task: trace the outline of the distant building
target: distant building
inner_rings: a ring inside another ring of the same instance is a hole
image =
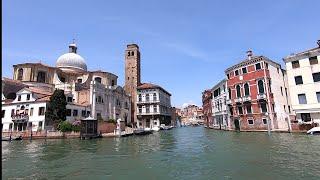
[[[209,90],[205,90],[202,94],[202,100],[203,106],[202,104],[203,109],[203,113],[204,125],[208,127],[209,127],[210,124],[212,124],[212,93],[211,89],[207,89]]]
[[[318,40],[318,47],[311,49],[295,54],[289,55],[283,59],[286,64],[286,66],[288,77],[289,90],[291,98],[292,109],[296,114],[296,120],[292,122],[295,129],[307,130],[316,124],[320,125],[320,62],[320,40]]]
[[[171,125],[174,126],[178,126],[176,125],[181,124],[181,110],[180,108],[172,107],[171,110]]]
[[[226,130],[230,129],[230,119],[229,112],[228,114],[229,109],[226,102],[227,102],[227,94],[226,81],[225,79],[221,81],[212,88],[212,92],[213,96],[212,101],[212,113],[213,119],[211,124],[209,125],[213,128],[218,129],[222,129]]]
[[[161,124],[170,125],[171,123],[171,94],[161,87],[157,85],[149,83],[144,83],[137,87],[137,94],[136,98],[137,108],[137,128],[149,128],[151,129],[160,127]]]
[[[286,70],[281,69],[281,65],[263,56],[253,56],[252,51],[247,51],[247,58],[243,61],[225,70],[225,73],[227,78],[228,98],[227,103],[229,106],[229,110],[231,117],[231,129],[243,131],[250,131],[267,130],[269,125],[271,130],[277,130],[288,131],[290,128],[290,120],[291,108],[289,100],[290,100],[287,83]]]

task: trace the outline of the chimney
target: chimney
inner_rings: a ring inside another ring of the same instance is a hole
[[[317,41],[318,46],[320,49],[320,39],[318,40]]]
[[[251,49],[250,48],[247,52],[248,61],[249,60],[251,60],[253,53]]]

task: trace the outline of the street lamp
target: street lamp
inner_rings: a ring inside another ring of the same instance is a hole
[[[265,115],[267,119],[267,123],[268,133],[269,137],[271,133],[270,130],[269,115],[268,117],[269,113],[267,112],[265,112]]]

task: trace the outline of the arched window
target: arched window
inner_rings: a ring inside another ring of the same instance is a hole
[[[232,89],[228,88],[229,98],[230,100],[232,97],[231,90]]]
[[[45,83],[46,79],[46,73],[42,71],[39,71],[37,77],[37,82],[44,83]]]
[[[132,56],[134,56],[134,52],[132,50],[131,55]]]
[[[259,80],[258,82],[258,86],[259,94],[261,94],[265,93],[263,80]]]
[[[101,78],[100,77],[96,77],[94,80],[96,80],[94,81],[101,84]]]
[[[245,96],[249,96],[250,94],[249,85],[247,82],[244,86],[244,88]]]
[[[241,89],[240,85],[237,85],[236,88],[237,96],[238,98],[241,97]]]
[[[23,78],[23,69],[21,67],[18,71],[18,75],[17,79],[20,80],[24,79]]]
[[[128,56],[130,56],[130,50],[128,53]]]

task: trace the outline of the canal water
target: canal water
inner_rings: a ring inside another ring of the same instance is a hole
[[[320,136],[309,136],[302,134],[274,133],[269,137],[266,133],[254,133],[218,131],[199,127],[185,127],[171,130],[158,132],[148,136],[117,138],[107,138],[91,140],[68,139],[52,140],[39,140],[15,142],[2,142],[2,179],[18,178],[33,179],[132,179],[136,180],[143,179],[274,179],[320,179]]]

